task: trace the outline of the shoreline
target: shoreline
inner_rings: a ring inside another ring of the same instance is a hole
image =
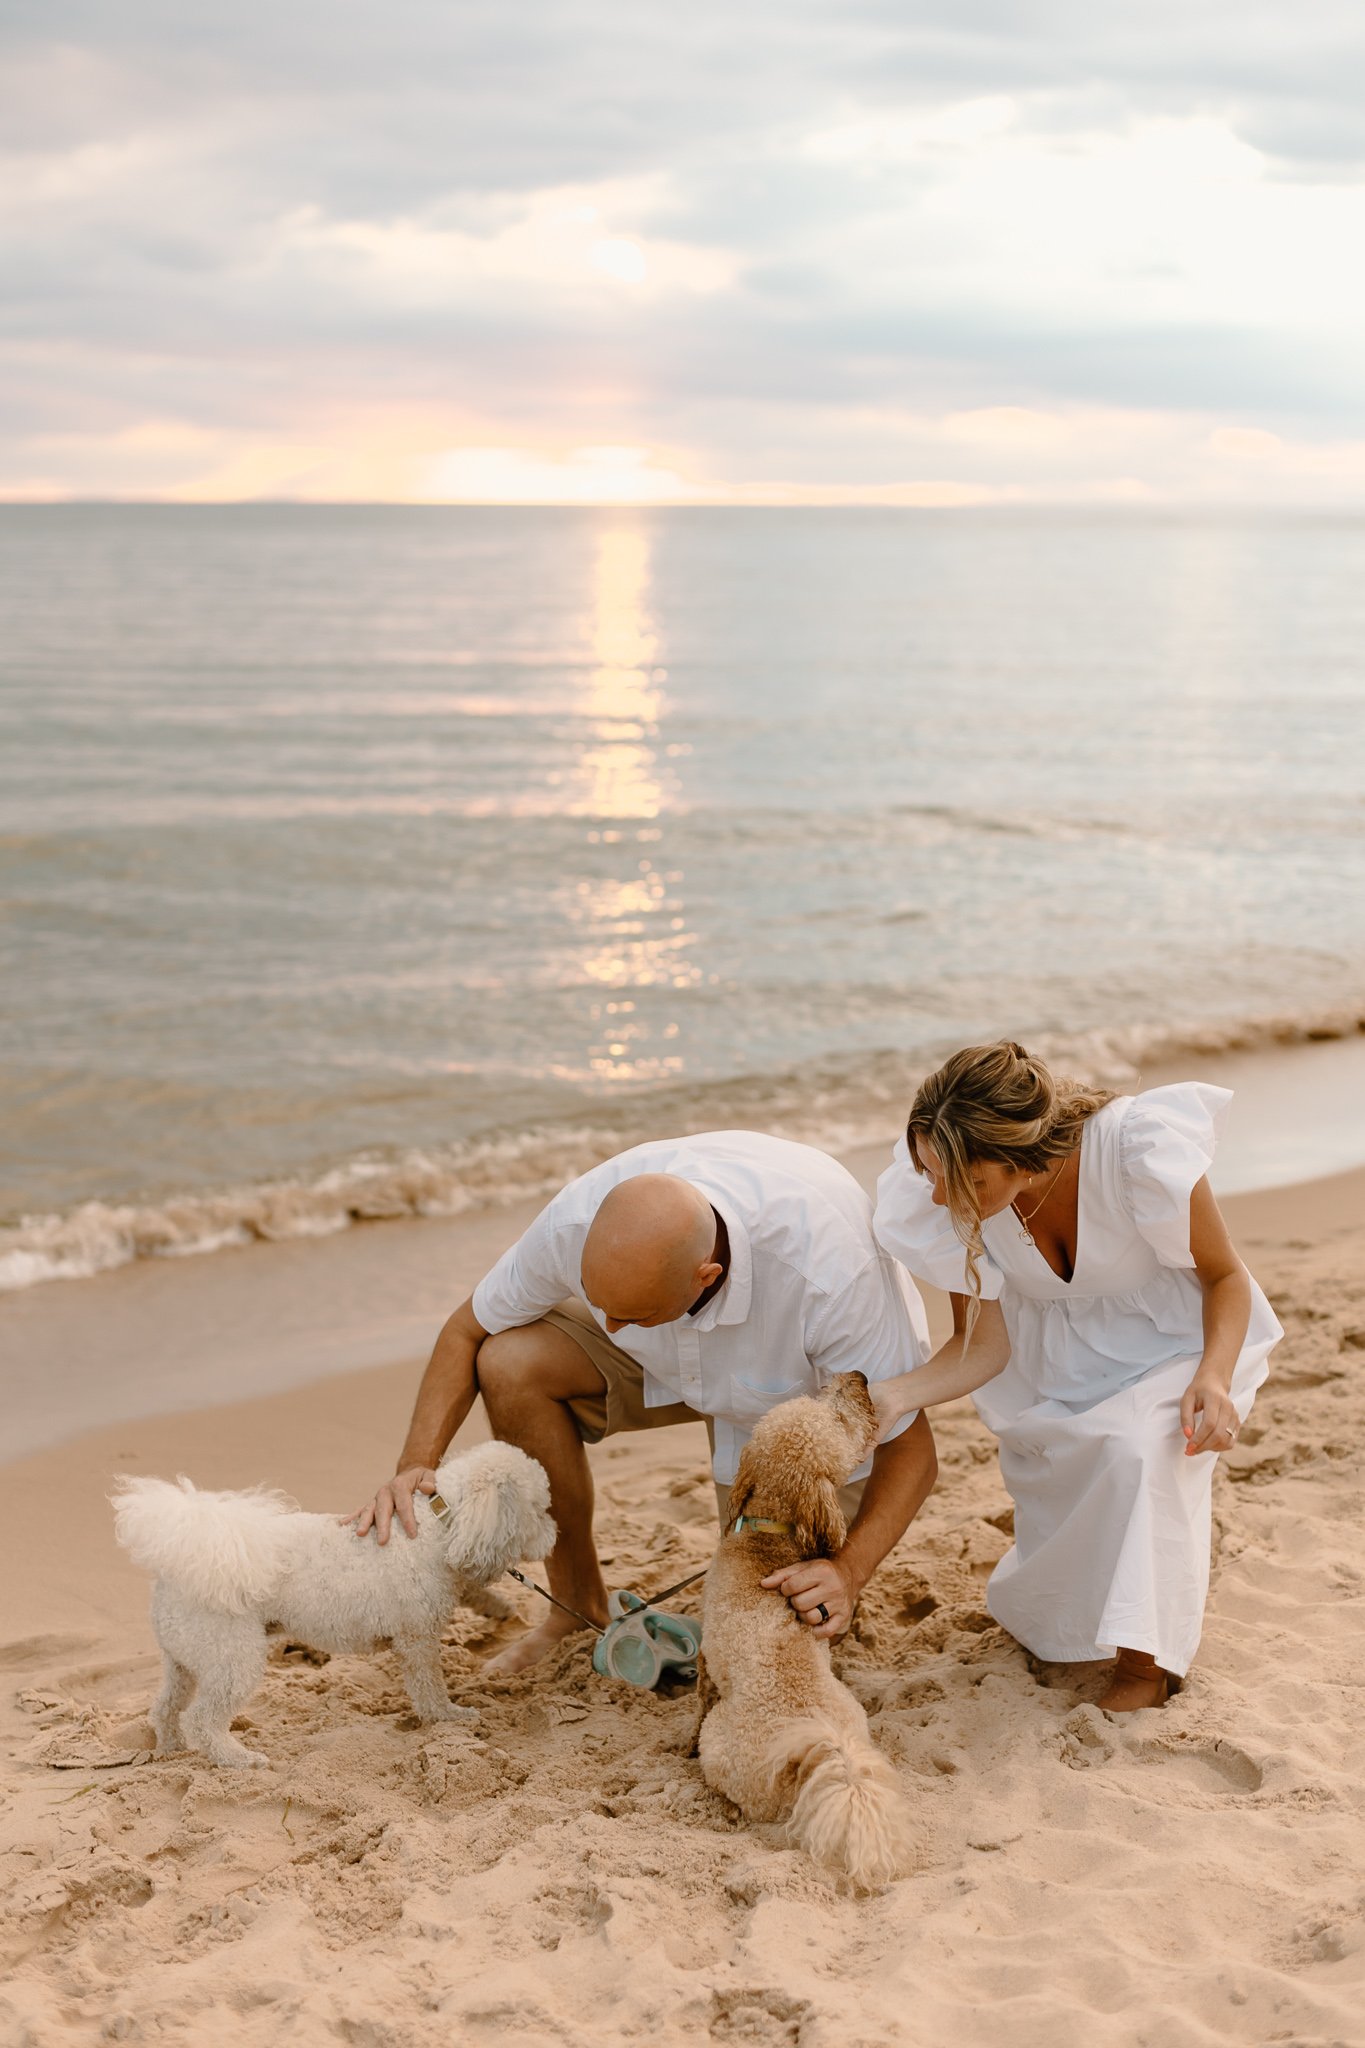
[[[219,1252],[336,1235],[372,1223],[470,1218],[548,1199],[557,1188],[598,1161],[649,1137],[742,1126],[819,1146],[834,1155],[889,1141],[929,1061],[913,1054],[880,1053],[859,1063],[816,1062],[804,1070],[677,1085],[653,1094],[600,1101],[548,1122],[513,1116],[498,1126],[414,1150],[400,1145],[358,1153],[245,1184],[94,1197],[48,1213],[28,1213],[0,1224],[0,1300],[39,1287],[89,1280],[144,1260],[213,1257]],[[1032,1041],[1055,1069],[1125,1093],[1177,1078],[1223,1081],[1239,1094],[1215,1176],[1221,1193],[1303,1180],[1365,1164],[1365,1018],[1358,1007],[1163,1033],[1132,1027],[1070,1035],[1041,1032]]]
[[[393,1366],[419,1373],[442,1322],[544,1203],[540,1195],[446,1219],[402,1217],[319,1237],[288,1238],[176,1259],[141,1259],[85,1279],[53,1281],[0,1296],[0,1345],[7,1359],[5,1462],[119,1422],[200,1411]],[[1250,1254],[1256,1241],[1246,1233],[1268,1199],[1283,1198],[1326,1222],[1339,1207],[1353,1212],[1365,1187],[1365,1162],[1341,1172],[1287,1179],[1266,1163],[1279,1154],[1301,1162],[1303,1132],[1330,1128],[1339,1151],[1356,1143],[1350,1118],[1329,1119],[1331,1101],[1365,1100],[1365,1037],[1304,1047],[1230,1055],[1146,1073],[1146,1087],[1190,1077],[1234,1087],[1235,1097],[1213,1178],[1235,1237]],[[869,1192],[890,1155],[891,1135],[884,1141],[838,1152]]]
[[[187,1261],[142,1262],[84,1282],[55,1283],[0,1304],[15,1362],[7,1371],[6,1455],[0,1466],[123,1423],[194,1415],[310,1388],[321,1391],[364,1373],[420,1373],[442,1322],[537,1211],[539,1203],[526,1203],[451,1221],[404,1220],[321,1240],[294,1240]],[[1257,1245],[1274,1240],[1276,1219],[1290,1207],[1307,1232],[1330,1230],[1335,1219],[1365,1210],[1365,1166],[1344,1174],[1221,1199],[1235,1240],[1252,1266]],[[870,1193],[887,1159],[881,1147],[864,1147],[842,1158]],[[73,1374],[73,1362],[87,1358],[93,1364]]]

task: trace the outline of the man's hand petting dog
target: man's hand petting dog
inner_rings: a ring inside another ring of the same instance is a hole
[[[798,1618],[810,1626],[816,1639],[833,1640],[848,1630],[862,1586],[849,1569],[834,1558],[821,1558],[798,1563],[761,1579],[761,1587],[782,1593]],[[823,1605],[828,1619],[822,1619],[820,1610]]]
[[[415,1538],[418,1529],[412,1500],[416,1491],[429,1496],[437,1491],[436,1474],[430,1467],[411,1467],[395,1475],[394,1479],[380,1487],[372,1500],[349,1517],[342,1518],[342,1526],[353,1526],[358,1537],[366,1537],[373,1528],[381,1546],[388,1542],[395,1516],[408,1537]]]

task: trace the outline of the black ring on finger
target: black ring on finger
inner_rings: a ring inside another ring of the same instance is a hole
[[[828,1624],[830,1617],[827,1606],[822,1602],[818,1604],[817,1610],[822,1625]]]

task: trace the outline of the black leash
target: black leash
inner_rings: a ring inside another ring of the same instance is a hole
[[[538,1593],[552,1604],[598,1634],[603,1636],[607,1631],[514,1568],[509,1567],[508,1574],[524,1586]],[[656,1594],[631,1612],[642,1613],[654,1607],[661,1601],[694,1584],[704,1577],[709,1567],[704,1568]]]
[[[632,1611],[639,1613],[646,1611],[664,1600],[694,1584],[706,1576],[709,1565],[658,1593],[642,1603],[641,1607]]]
[[[508,1574],[524,1586],[538,1593],[552,1604],[598,1634],[602,1635],[607,1632],[599,1625],[558,1599],[546,1589],[524,1575],[517,1569],[509,1567]]]

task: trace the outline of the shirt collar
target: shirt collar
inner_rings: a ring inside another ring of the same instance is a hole
[[[752,1260],[748,1233],[730,1205],[702,1183],[698,1183],[724,1221],[729,1238],[730,1262],[725,1282],[701,1313],[693,1319],[693,1327],[701,1331],[742,1323],[749,1315],[752,1302]]]

